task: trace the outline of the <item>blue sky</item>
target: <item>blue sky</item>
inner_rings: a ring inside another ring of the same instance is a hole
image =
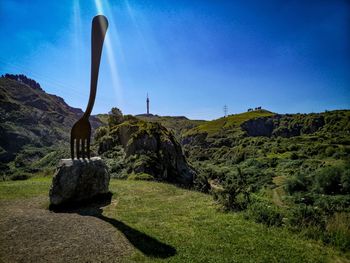
[[[85,109],[88,99],[90,75],[90,42],[91,20],[95,14],[105,14],[110,21],[102,57],[97,95],[93,113],[106,113],[115,105],[125,113],[134,114],[144,113],[146,109],[145,98],[148,91],[151,102],[151,113],[162,115],[184,115],[193,119],[213,119],[223,116],[223,105],[227,105],[230,114],[246,111],[247,108],[258,106],[280,113],[319,112],[326,110],[350,108],[350,2],[345,0],[271,1],[248,1],[132,0],[66,0],[54,1],[32,0],[0,0],[0,73],[22,73],[38,81],[46,91],[63,97],[69,105]]]

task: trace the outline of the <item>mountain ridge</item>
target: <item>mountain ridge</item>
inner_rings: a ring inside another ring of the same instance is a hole
[[[0,133],[1,137],[0,144],[0,162],[7,173],[12,165],[13,169],[23,167],[28,163],[35,162],[38,158],[42,157],[49,151],[48,148],[56,145],[67,146],[69,141],[69,133],[72,126],[84,113],[81,109],[71,107],[61,97],[46,93],[37,82],[28,78],[23,75],[7,75],[0,77]],[[102,124],[97,117],[91,116],[90,120],[93,130]],[[13,161],[11,165],[5,165]]]

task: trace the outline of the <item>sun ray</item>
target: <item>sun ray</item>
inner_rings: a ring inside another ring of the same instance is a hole
[[[109,24],[109,33],[107,33],[105,40],[105,44],[108,62],[111,73],[112,84],[117,100],[118,105],[122,105],[123,101],[122,96],[122,87],[120,81],[120,77],[116,60],[114,49],[118,49],[118,55],[120,59],[123,59],[122,51],[121,46],[119,35],[116,27],[116,23],[112,13],[108,1],[94,0],[95,4],[98,14],[104,15],[108,18]]]

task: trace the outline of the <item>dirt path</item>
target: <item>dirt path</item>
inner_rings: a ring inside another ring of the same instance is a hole
[[[272,198],[272,202],[276,205],[281,207],[285,205],[283,203],[282,201],[280,192],[284,190],[283,189],[280,185],[280,187],[274,188],[272,191],[273,195]]]
[[[113,225],[94,216],[85,216],[75,213],[55,213],[48,210],[45,206],[47,202],[46,198],[42,197],[32,199],[0,202],[0,262],[120,262],[124,256],[132,254],[132,246],[122,233],[116,229]]]
[[[284,188],[285,180],[286,180],[285,176],[277,176],[273,178],[273,181],[274,183],[277,187],[272,190],[272,202],[276,205],[281,207],[284,206],[282,199],[283,198],[281,197],[285,195]]]

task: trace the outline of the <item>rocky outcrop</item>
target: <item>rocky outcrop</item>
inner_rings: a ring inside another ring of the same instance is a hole
[[[125,154],[125,162],[127,166],[128,173],[146,173],[152,175],[155,179],[187,185],[192,185],[195,172],[187,162],[180,145],[175,138],[173,134],[164,127],[158,123],[148,122],[137,120],[130,120],[112,128],[111,132],[102,139],[99,144],[99,152],[102,153],[113,149],[116,145],[120,145],[124,148]]]
[[[109,193],[109,184],[110,176],[107,167],[101,159],[102,158],[95,157],[88,160],[80,160],[62,159],[53,178],[49,194],[51,206],[69,205],[82,202],[88,201],[102,195],[105,195]]]
[[[241,124],[241,128],[246,132],[248,136],[254,136],[277,137],[283,137],[287,138],[297,136],[304,134],[310,134],[316,132],[320,129],[325,125],[324,117],[319,114],[292,114],[294,115],[288,114],[283,115],[277,114],[276,115],[251,119]]]

